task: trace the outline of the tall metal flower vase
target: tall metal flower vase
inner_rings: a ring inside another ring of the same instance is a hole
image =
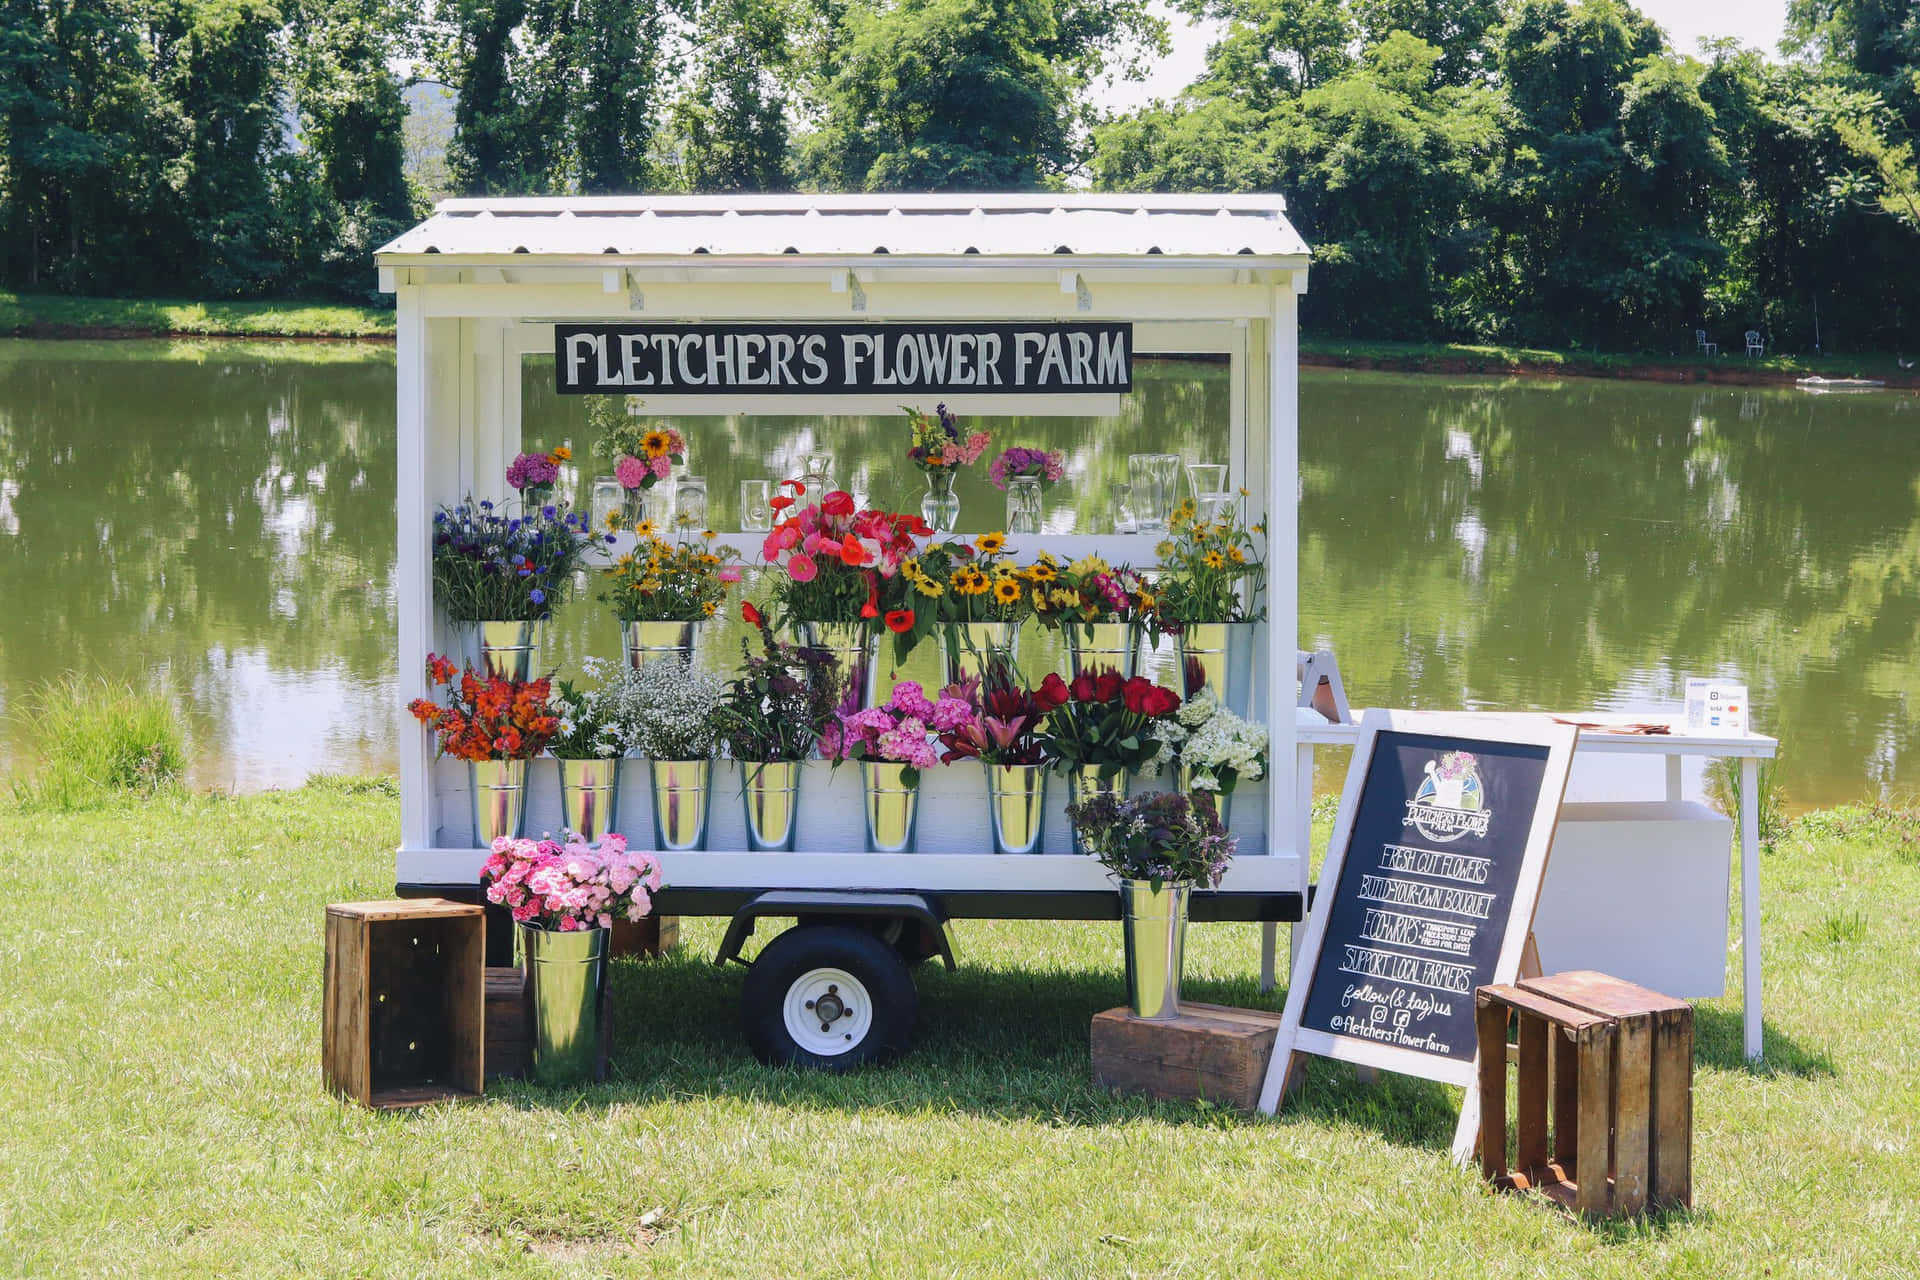
[[[601,1023],[610,930],[598,928],[562,932],[522,925],[519,931],[527,974],[527,995],[533,1023],[532,1075],[542,1085],[572,1084],[597,1079],[600,1074]]]
[[[619,781],[621,762],[619,758],[557,759],[563,826],[593,844],[607,833],[618,830]]]
[[[909,780],[910,766],[889,762],[862,761],[861,765],[867,828],[867,851],[877,853],[905,853],[914,851],[917,831],[918,776]]]
[[[486,673],[515,681],[529,681],[542,671],[541,658],[544,641],[545,621],[488,620],[472,624],[480,666]]]
[[[708,760],[671,761],[673,760],[648,760],[651,789],[654,845],[661,852],[697,851],[706,849],[712,793],[712,762]]]
[[[1244,718],[1252,718],[1254,632],[1258,624],[1250,622],[1228,623],[1188,623],[1177,636],[1177,654],[1182,676],[1182,696],[1189,699],[1210,686],[1218,703]]]
[[[631,621],[622,624],[622,643],[628,665],[637,668],[648,662],[664,658],[677,658],[691,665],[698,645],[703,625],[701,621]]]
[[[1121,880],[1120,885],[1123,913],[1125,971],[1130,1013],[1139,1019],[1172,1020],[1179,1016],[1190,885],[1164,882],[1156,889],[1151,881]]]
[[[981,678],[991,657],[997,653],[1010,662],[1017,661],[1020,624],[1016,622],[977,622],[955,624],[939,631],[946,681],[951,684],[967,678]]]
[[[935,533],[951,533],[956,531],[960,504],[953,492],[955,473],[949,466],[926,470],[927,493],[921,501],[921,516]]]
[[[1101,767],[1097,765],[1072,765],[1067,767],[1070,805],[1078,805],[1100,794],[1108,794],[1122,800],[1128,796],[1131,775],[1125,771],[1115,772],[1105,777],[1101,777]],[[1089,852],[1083,845],[1078,827],[1073,826],[1071,848],[1074,854],[1081,855]]]
[[[749,851],[793,851],[796,847],[798,803],[804,764],[799,761],[746,761],[741,764],[748,845]]]
[[[802,645],[826,651],[835,659],[845,680],[845,697],[841,708],[852,712],[875,704],[880,682],[877,635],[866,622],[845,623],[801,622],[798,626],[798,640]]]
[[[1133,622],[1102,621],[1090,623],[1069,623],[1063,628],[1067,637],[1070,672],[1074,676],[1110,668],[1129,679],[1137,674],[1141,633],[1138,624]]]
[[[505,760],[469,761],[468,766],[474,845],[482,848],[489,847],[495,839],[503,837],[517,839],[523,836],[525,828],[528,760]]]
[[[984,768],[994,854],[1033,854],[1041,852],[1044,830],[1047,770],[1045,765],[1002,765],[986,764]]]

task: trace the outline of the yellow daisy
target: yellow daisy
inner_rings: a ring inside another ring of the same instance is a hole
[[[652,520],[642,520],[634,526],[634,532],[638,538],[653,538],[656,534],[656,528]]]
[[[563,445],[555,448],[549,453],[549,459],[555,463],[562,463],[570,460],[574,452],[568,447]]]
[[[1218,550],[1209,550],[1202,559],[1208,569],[1220,569],[1225,567],[1226,559]]]
[[[704,616],[710,618],[714,616],[717,610],[717,604],[713,601],[706,601],[702,603],[702,609]]]
[[[1235,564],[1240,564],[1245,562],[1245,556],[1241,549],[1237,547],[1230,547],[1227,553],[1228,559]]]

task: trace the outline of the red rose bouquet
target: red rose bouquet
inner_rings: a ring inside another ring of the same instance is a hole
[[[457,674],[451,660],[430,653],[427,668],[430,680],[449,689],[450,705],[442,706],[424,697],[409,703],[411,714],[436,735],[439,753],[472,762],[530,759],[543,751],[562,726],[548,704],[551,683],[545,678],[517,681],[464,669]]]
[[[1097,766],[1103,776],[1142,769],[1153,762],[1161,747],[1153,728],[1175,712],[1181,703],[1174,693],[1142,677],[1127,679],[1111,669],[1084,671],[1070,682],[1050,672],[1036,694],[1054,702],[1039,739],[1047,759],[1068,767]]]

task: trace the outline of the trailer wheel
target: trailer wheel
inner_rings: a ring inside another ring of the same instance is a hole
[[[766,946],[749,969],[742,991],[744,1033],[755,1058],[770,1065],[794,1065],[836,1072],[888,1059],[902,1052],[910,1040],[915,1013],[916,993],[905,964],[891,946],[868,931],[840,925],[800,925],[788,930]]]

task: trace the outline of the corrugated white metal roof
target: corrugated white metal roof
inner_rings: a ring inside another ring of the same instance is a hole
[[[377,251],[383,261],[427,255],[462,258],[526,255],[570,258],[673,259],[707,255],[734,258],[798,257],[840,259],[877,256],[1018,258],[1159,256],[1192,259],[1286,259],[1303,266],[1309,249],[1287,219],[1280,196],[1150,195],[958,195],[671,196],[454,199],[440,203],[431,217]]]

